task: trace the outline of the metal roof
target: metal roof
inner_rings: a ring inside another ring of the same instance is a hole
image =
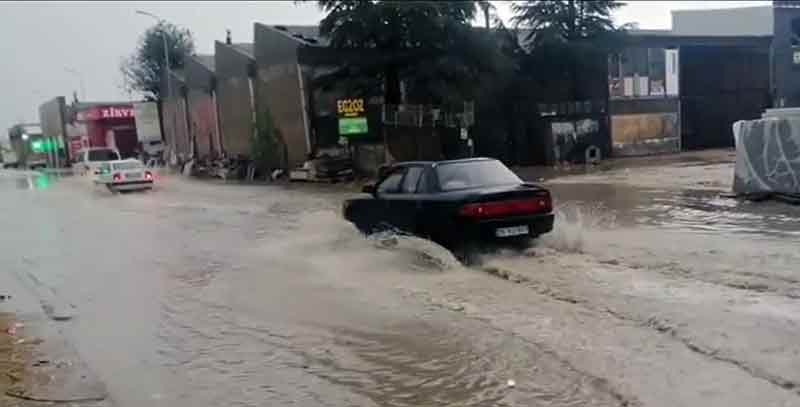
[[[233,46],[232,47],[237,50],[245,54],[251,58],[254,58],[254,44],[252,43],[234,43],[229,45]]]
[[[215,59],[214,55],[204,54],[198,54],[190,57],[202,65],[210,71],[215,73]]]

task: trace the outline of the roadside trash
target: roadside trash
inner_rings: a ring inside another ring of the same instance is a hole
[[[515,387],[515,383],[516,384],[514,380],[509,379],[507,382],[507,386],[510,387]]]

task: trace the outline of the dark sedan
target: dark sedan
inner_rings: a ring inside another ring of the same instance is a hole
[[[363,191],[372,197],[352,199],[344,203],[344,217],[356,225],[363,233],[370,233],[391,228],[428,238],[449,248],[463,247],[465,243],[496,242],[506,243],[526,241],[552,230],[554,218],[550,193],[546,189],[524,182],[498,160],[483,158],[433,162],[406,162],[395,164],[386,171],[375,185],[366,185]]]

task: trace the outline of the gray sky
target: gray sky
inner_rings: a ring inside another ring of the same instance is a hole
[[[198,1],[158,2],[107,2],[101,1],[79,2],[5,2],[0,2],[0,121],[0,137],[4,137],[8,127],[19,121],[38,122],[38,106],[44,101],[56,96],[65,96],[70,100],[73,91],[81,92],[77,75],[66,72],[67,68],[81,72],[86,85],[87,100],[125,100],[129,98],[120,90],[121,78],[119,71],[120,60],[132,52],[140,35],[154,21],[134,13],[138,9],[146,10],[178,25],[188,28],[194,33],[199,53],[212,53],[214,40],[224,40],[226,28],[232,29],[234,42],[252,42],[252,26],[256,21],[268,24],[316,24],[322,15],[313,2],[296,5],[292,1],[232,2]],[[722,8],[770,4],[770,1],[628,1],[628,5],[617,13],[618,23],[639,22],[641,28],[671,28],[670,10],[696,8]],[[501,17],[510,18],[509,2],[496,1]]]

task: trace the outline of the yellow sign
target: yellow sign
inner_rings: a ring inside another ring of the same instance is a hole
[[[339,116],[348,117],[356,117],[364,115],[365,112],[364,101],[363,99],[346,99],[342,100],[337,100],[337,111]]]

